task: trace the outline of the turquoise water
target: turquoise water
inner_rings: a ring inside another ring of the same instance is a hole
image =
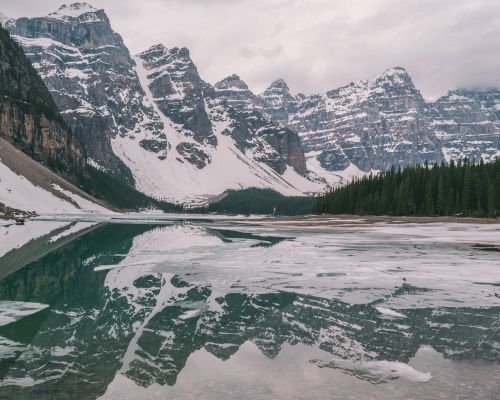
[[[9,265],[10,272],[0,282],[0,314],[5,318],[0,327],[0,399],[39,399],[266,398],[413,399],[449,398],[497,399],[500,394],[500,304],[495,296],[500,272],[499,254],[474,244],[427,241],[388,233],[348,230],[310,232],[307,228],[279,229],[207,222],[159,225],[125,224],[103,224],[27,264]],[[474,270],[468,275],[463,272],[467,267]]]

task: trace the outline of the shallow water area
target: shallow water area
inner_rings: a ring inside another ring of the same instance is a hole
[[[304,219],[281,221],[269,219],[179,215],[160,215],[113,217],[88,215],[68,217],[44,216],[23,226],[0,224],[3,251],[0,255],[0,354],[0,399],[78,399],[233,398],[279,398],[400,399],[459,398],[500,399],[500,252],[500,225],[447,223],[368,223],[362,220]]]

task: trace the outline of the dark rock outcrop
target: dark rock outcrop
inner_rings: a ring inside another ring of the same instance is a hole
[[[13,144],[34,159],[46,165],[55,171],[67,177],[72,177],[84,168],[85,164],[82,148],[61,117],[50,93],[21,49],[11,38],[7,31],[0,27],[0,136]]]
[[[252,109],[253,105],[257,98],[249,89],[247,85],[238,75],[234,74],[218,82],[214,86],[217,97],[225,99],[229,106],[237,110],[245,110]]]
[[[190,57],[188,49],[184,48],[167,49],[161,44],[152,47],[138,55],[148,73],[149,89],[154,97],[157,106],[161,112],[175,123],[182,125],[183,129],[189,131],[194,139],[201,144],[205,143],[216,146],[217,140],[213,133],[212,126],[205,110],[204,95],[203,89],[205,84],[200,77],[196,67]]]
[[[228,113],[232,121],[228,126],[223,133],[231,136],[234,140],[238,148],[243,152],[251,151],[256,159],[268,165],[280,174],[285,173],[288,164],[299,174],[304,175],[307,171],[304,154],[300,139],[296,132],[281,126],[265,118],[257,111],[237,111],[231,108]]]

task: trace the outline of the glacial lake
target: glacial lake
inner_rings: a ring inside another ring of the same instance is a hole
[[[367,223],[362,220],[341,220],[321,218],[289,219],[275,221],[246,218],[206,218],[192,219],[155,217],[142,219],[59,221],[54,217],[29,222],[24,226],[0,225],[3,252],[0,256],[0,399],[268,399],[500,399],[500,225],[445,223]]]

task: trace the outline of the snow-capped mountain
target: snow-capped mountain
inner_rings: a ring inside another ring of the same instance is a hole
[[[299,194],[304,191],[316,191],[321,186],[311,182],[301,175],[305,173],[304,157],[298,136],[292,131],[267,120],[257,112],[243,113],[232,109],[212,86],[201,79],[187,49],[183,48],[168,49],[162,45],[155,45],[136,56],[136,70],[147,99],[164,123],[163,133],[156,139],[146,138],[150,134],[147,129],[134,133],[134,139],[119,136],[113,139],[113,148],[131,170],[139,189],[159,197],[165,197],[175,200],[191,200],[218,195],[228,188],[257,187],[271,187],[287,194]],[[134,143],[139,140],[140,148]]]
[[[224,98],[231,107],[237,110],[248,110],[253,108],[257,98],[249,88],[247,84],[237,75],[234,74],[216,83],[214,86],[218,97]]]
[[[282,127],[285,127],[299,134],[300,141],[305,151],[305,164],[308,178],[313,181],[319,182],[323,185],[334,185],[346,182],[357,176],[361,176],[365,173],[353,164],[345,168],[339,168],[336,170],[328,170],[322,167],[317,161],[315,157],[315,153],[308,150],[307,143],[301,131],[295,126],[288,122],[292,115],[299,112],[299,107],[306,98],[303,94],[293,96],[284,80],[279,79],[274,82],[261,95],[256,95],[248,89],[248,85],[237,75],[232,75],[215,84],[215,88],[219,97],[224,98],[229,105],[235,110],[246,113],[255,112],[276,123]]]
[[[29,215],[34,212],[41,213],[56,212],[77,213],[87,211],[107,212],[108,210],[84,192],[64,179],[68,178],[73,182],[77,182],[77,176],[83,173],[85,166],[82,147],[63,121],[49,92],[26,56],[5,30],[0,27],[0,206],[0,218]]]
[[[498,114],[500,91],[454,91],[434,102],[426,102],[405,69],[397,67],[387,70],[375,78],[353,83],[323,94],[307,96],[291,94],[284,80],[278,80],[259,96],[254,106],[269,116],[299,133],[305,150],[309,169],[319,172],[343,170],[354,166],[362,171],[383,170],[393,167],[403,167],[425,162],[436,162],[467,157],[478,159],[493,160],[500,155],[500,123]]]
[[[147,194],[172,201],[181,202],[208,199],[232,188],[269,187],[289,196],[324,190],[325,186],[339,184],[372,171],[463,157],[493,159],[500,154],[500,92],[455,91],[432,103],[426,102],[406,71],[399,67],[389,69],[375,78],[350,84],[323,94],[312,95],[292,94],[284,79],[275,80],[263,93],[255,95],[238,75],[232,75],[212,86],[203,80],[191,58],[188,49],[156,45],[132,57],[119,34],[114,32],[104,11],[82,2],[64,6],[44,17],[12,19],[2,16],[1,21],[22,46],[52,94],[65,119],[85,147],[90,163],[131,183]]]
[[[300,140],[296,133],[265,118],[256,111],[247,114],[235,111],[212,86],[203,81],[185,48],[168,49],[161,45],[153,46],[135,57],[131,57],[120,36],[113,31],[105,12],[83,3],[60,6],[59,10],[44,17],[9,20],[5,24],[16,40],[21,44],[51,92],[65,119],[83,143],[88,153],[90,163],[130,181],[147,194],[173,201],[184,201],[215,196],[230,188],[254,187],[270,187],[285,194],[294,195],[320,190],[322,186],[305,178],[306,169]]]
[[[482,158],[486,161],[491,161],[500,156],[500,90],[475,91],[471,90],[454,90],[427,106],[427,112],[431,128],[436,136],[444,157],[448,161],[452,159],[460,159],[466,157],[477,160]]]
[[[386,71],[376,78],[348,85],[329,92],[317,104],[306,102],[301,104],[298,112],[293,114],[291,124],[302,133],[303,142],[308,151],[316,153],[321,166],[328,170],[342,170],[352,163],[364,171],[389,169],[392,165],[399,166],[414,165],[425,160],[434,161],[440,160],[440,153],[426,129],[421,117],[425,103],[420,93],[415,87],[406,71],[400,68],[394,68]]]
[[[111,29],[110,23],[104,11],[96,9],[85,3],[76,3],[71,5],[63,5],[56,11],[45,17],[31,18],[22,18],[8,21],[5,26],[22,46],[52,94],[65,120],[76,134],[86,149],[90,159],[109,172],[131,182],[131,175],[112,151],[110,141],[112,136],[128,134],[146,123],[152,132],[162,130],[161,122],[152,108],[144,105],[144,93],[138,82],[134,69],[134,63],[120,36]]]

